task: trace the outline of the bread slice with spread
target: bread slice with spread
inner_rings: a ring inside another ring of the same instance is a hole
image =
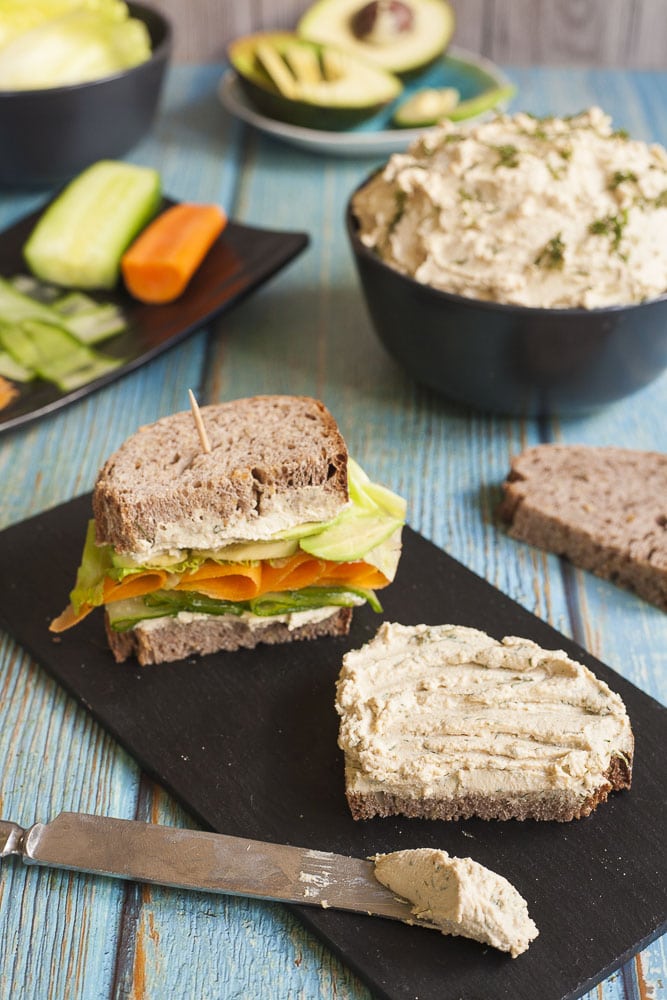
[[[339,745],[345,754],[346,795],[354,819],[393,815],[450,820],[471,818],[568,821],[589,815],[613,791],[630,787],[634,736],[621,698],[584,666],[570,659],[564,652],[545,650],[528,639],[508,637],[499,642],[478,630],[457,625],[407,626],[385,622],[371,641],[345,655],[337,686],[336,708],[340,717]]]

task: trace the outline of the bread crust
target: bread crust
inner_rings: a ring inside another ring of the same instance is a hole
[[[477,818],[485,820],[529,820],[567,822],[586,817],[608,798],[610,792],[629,788],[631,784],[632,758],[615,756],[603,782],[590,796],[583,798],[559,791],[528,794],[495,796],[486,794],[471,794],[448,799],[433,797],[417,798],[379,791],[367,793],[360,793],[347,790],[346,795],[352,817],[356,820],[402,815],[411,818],[454,820]]]
[[[97,477],[93,498],[97,544],[111,544],[118,553],[140,553],[154,548],[215,548],[228,537],[251,538],[268,537],[261,530],[273,519],[278,529],[307,521],[329,520],[348,501],[346,445],[332,415],[320,401],[304,396],[266,395],[202,407],[201,414],[211,445],[211,453],[204,453],[191,412],[185,411],[163,418],[132,435],[107,461]]]
[[[667,454],[618,448],[544,444],[528,449],[512,459],[510,471],[503,485],[503,499],[498,509],[499,517],[509,525],[508,532],[511,537],[567,558],[575,565],[632,591],[667,612]]]
[[[141,665],[157,664],[224,651],[228,652],[244,648],[253,648],[261,643],[276,644],[328,636],[343,636],[349,632],[352,616],[352,608],[339,608],[328,618],[291,629],[284,622],[269,622],[264,628],[252,628],[245,622],[233,616],[211,616],[181,623],[176,619],[166,619],[159,628],[144,629],[138,628],[124,632],[114,631],[110,626],[108,617],[105,613],[105,626],[108,641],[116,662],[120,663],[134,656]]]

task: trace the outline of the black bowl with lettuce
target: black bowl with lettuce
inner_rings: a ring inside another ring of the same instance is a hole
[[[26,18],[18,25],[0,19],[0,187],[34,189],[64,182],[96,160],[123,156],[146,134],[154,119],[171,50],[171,25],[160,13],[137,3],[123,5],[121,0],[106,0],[102,3],[72,5],[72,9],[40,20],[38,11],[49,9],[49,4],[28,5]]]

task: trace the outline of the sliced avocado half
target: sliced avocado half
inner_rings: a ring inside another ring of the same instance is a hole
[[[462,101],[458,99],[458,93],[451,88],[424,89],[413,94],[400,104],[393,116],[392,121],[395,126],[401,128],[425,128],[434,126],[445,120],[462,121],[476,116],[505,104],[515,95],[517,89],[513,86],[491,88],[471,98]]]
[[[292,32],[265,32],[239,38],[228,47],[230,60],[248,97],[261,112],[279,120],[309,128],[336,130],[348,128],[372,116],[402,93],[402,84],[396,76],[334,47],[305,41]]]
[[[407,77],[420,73],[445,51],[454,33],[455,15],[450,5],[444,0],[318,0],[304,14],[296,26],[299,36],[314,42],[334,45],[389,71]]]

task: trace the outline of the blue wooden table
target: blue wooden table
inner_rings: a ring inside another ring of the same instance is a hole
[[[187,406],[186,389],[195,388],[201,401],[212,402],[263,392],[303,393],[321,397],[336,415],[351,452],[372,476],[408,498],[410,525],[662,702],[667,702],[667,616],[627,593],[505,537],[493,514],[511,455],[527,445],[546,440],[667,450],[667,375],[634,397],[584,419],[537,422],[486,416],[464,410],[412,384],[383,352],[368,323],[341,222],[347,196],[377,161],[370,159],[333,159],[295,149],[246,129],[223,113],[215,95],[221,67],[174,69],[156,127],[130,159],[159,167],[167,193],[176,198],[219,202],[237,220],[267,228],[308,230],[311,249],[253,297],[147,367],[53,417],[0,438],[0,528],[89,490],[101,463],[137,426]],[[0,998],[140,998],[370,998],[367,988],[283,906],[140,886],[5,863],[0,873]],[[77,705],[7,637],[0,633],[0,815],[26,825],[68,809],[188,826],[194,823]],[[520,89],[515,105],[539,114],[573,112],[597,102],[635,137],[667,143],[667,74],[544,69],[508,70]],[[658,1000],[667,996],[664,939],[655,942],[589,995],[606,1000]],[[5,226],[46,197],[46,193],[0,197],[0,225]],[[0,572],[20,574],[20,567],[4,565],[0,551]]]

